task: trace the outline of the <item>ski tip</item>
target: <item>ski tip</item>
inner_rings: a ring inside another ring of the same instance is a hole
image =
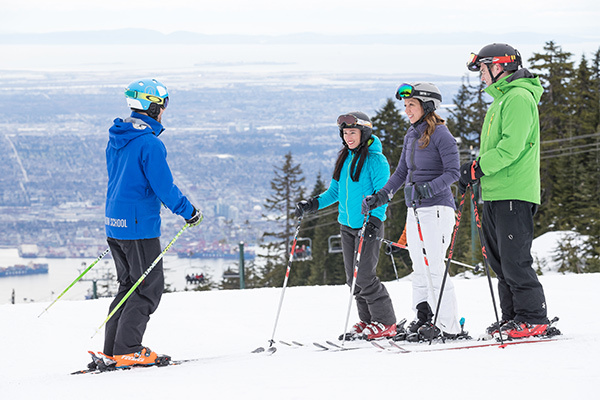
[[[271,355],[275,353],[277,350],[277,348],[275,347],[269,347],[267,350],[267,354]]]
[[[265,351],[266,350],[262,347],[259,347],[257,348],[250,353],[261,353]]]
[[[313,345],[322,350],[329,350],[329,348],[317,342],[313,342]]]

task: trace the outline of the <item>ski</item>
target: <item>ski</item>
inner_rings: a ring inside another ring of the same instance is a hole
[[[313,345],[320,349],[321,350],[326,351],[330,350],[329,347],[323,345],[317,342],[313,342]]]
[[[325,351],[335,352],[338,351],[357,350],[363,348],[367,348],[365,347],[346,347],[333,342],[334,341],[325,340],[326,345],[324,345],[318,342],[313,342],[313,345],[317,347],[319,349]]]
[[[378,342],[376,341],[371,341],[370,343],[376,348],[380,349],[381,350],[386,350],[386,347],[385,347]]]
[[[301,343],[296,341],[287,342],[282,340],[278,341],[282,344],[286,345],[286,346],[294,348],[299,347],[304,347],[304,344]]]
[[[259,347],[252,351],[250,352],[253,353],[264,353],[268,355],[270,355],[274,354],[277,350],[277,348],[273,346],[271,346],[266,349],[263,347]]]
[[[544,338],[522,339],[517,340],[500,342],[496,341],[492,343],[477,343],[480,341],[468,341],[461,345],[454,345],[442,347],[432,347],[425,345],[400,346],[400,345],[390,339],[389,344],[396,349],[398,353],[408,353],[429,352],[433,352],[451,350],[473,349],[489,347],[506,348],[507,346],[520,344],[535,343],[549,342],[561,340],[561,339],[554,337],[548,337]],[[468,342],[476,342],[472,344],[468,344]]]

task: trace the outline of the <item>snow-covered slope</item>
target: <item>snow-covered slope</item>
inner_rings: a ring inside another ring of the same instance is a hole
[[[0,364],[0,396],[4,399],[69,399],[142,397],[148,399],[339,399],[440,397],[448,399],[493,399],[506,397],[555,399],[594,398],[598,396],[597,380],[600,369],[600,323],[598,319],[600,274],[574,275],[554,274],[540,277],[546,292],[549,316],[560,316],[559,328],[563,331],[565,340],[541,344],[427,353],[394,354],[370,348],[343,352],[320,352],[313,346],[293,349],[277,344],[278,350],[273,356],[249,353],[257,347],[269,344],[281,288],[234,291],[195,292],[165,294],[158,310],[150,320],[144,343],[157,352],[171,355],[174,359],[201,358],[198,362],[164,368],[149,368],[95,375],[68,375],[72,371],[83,368],[89,362],[87,350],[102,350],[103,333],[91,337],[106,315],[110,299],[59,302],[40,318],[36,317],[49,303],[0,305],[0,341],[2,360]],[[276,338],[307,343],[337,338],[343,329],[349,291],[345,286],[287,288]],[[466,328],[476,337],[495,319],[487,279],[483,278],[454,279],[460,312],[466,319]],[[412,318],[410,276],[400,281],[386,283],[399,318]],[[350,322],[356,321],[356,311],[353,307]]]

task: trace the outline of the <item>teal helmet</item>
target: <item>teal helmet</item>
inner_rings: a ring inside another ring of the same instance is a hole
[[[168,103],[169,95],[166,86],[155,79],[141,79],[130,83],[125,90],[125,95],[128,107],[135,110],[152,111],[159,106],[165,109]]]

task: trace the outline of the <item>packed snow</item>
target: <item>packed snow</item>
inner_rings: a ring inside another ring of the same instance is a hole
[[[250,353],[258,346],[268,347],[282,288],[199,292],[166,293],[158,310],[151,318],[143,344],[174,359],[198,358],[196,362],[162,368],[154,367],[92,375],[69,375],[73,371],[84,368],[90,360],[87,350],[102,351],[103,331],[91,337],[106,316],[111,299],[80,301],[59,301],[44,315],[37,317],[49,302],[0,305],[0,342],[3,358],[0,368],[0,396],[4,399],[69,399],[129,397],[184,399],[331,399],[440,397],[450,399],[500,398],[506,396],[545,398],[596,398],[598,391],[600,344],[600,323],[595,316],[600,304],[597,289],[600,285],[600,274],[565,275],[549,271],[539,278],[545,289],[549,317],[560,316],[557,326],[564,334],[556,341],[499,348],[493,347],[454,351],[399,353],[388,350],[382,351],[364,343],[357,351],[321,352],[311,343],[337,339],[344,328],[349,292],[346,286],[291,287],[286,290],[275,339],[302,342],[304,347],[292,348],[279,343],[273,355]],[[465,329],[477,338],[495,318],[487,278],[469,276],[453,277],[460,313],[466,320]],[[398,318],[411,319],[411,284],[409,276],[399,281],[386,282]],[[539,259],[547,257],[556,235],[552,234],[535,241],[534,251]],[[350,322],[356,322],[357,314],[353,304]],[[298,261],[291,268],[303,268]]]

